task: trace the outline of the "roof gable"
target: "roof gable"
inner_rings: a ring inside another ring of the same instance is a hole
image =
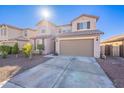
[[[43,20],[39,21],[36,25],[37,26],[43,23],[46,23],[51,25],[56,26],[55,24],[49,21],[45,20]]]
[[[100,18],[97,16],[85,14],[83,14],[79,16],[72,20],[71,22],[75,21],[81,18],[82,17],[87,17],[96,19],[96,21]]]

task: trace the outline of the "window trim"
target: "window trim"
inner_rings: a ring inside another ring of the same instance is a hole
[[[77,30],[90,29],[90,21],[86,21],[88,22],[83,22],[77,23]]]

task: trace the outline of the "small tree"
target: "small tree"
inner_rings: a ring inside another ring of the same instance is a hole
[[[19,51],[18,43],[14,43],[16,44],[12,47],[12,53],[16,55],[17,58]]]
[[[6,58],[8,54],[8,48],[7,50],[8,47],[4,45],[0,46],[0,51],[2,58]]]
[[[22,52],[23,50],[23,54],[26,56],[24,57],[30,57],[31,58],[32,46],[30,43],[26,43],[23,47]]]
[[[41,55],[43,50],[44,50],[44,48],[43,44],[39,44],[38,43],[37,48],[39,51],[40,56]]]

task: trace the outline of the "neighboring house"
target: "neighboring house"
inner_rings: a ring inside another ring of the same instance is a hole
[[[0,40],[3,41],[8,41],[10,39],[18,37],[22,35],[22,30],[23,29],[12,26],[4,24],[3,24],[1,25],[0,26]]]
[[[118,36],[114,36],[106,40],[102,41],[100,45],[101,47],[101,54],[105,54],[107,56],[117,56],[124,57],[124,35],[116,35]]]
[[[100,35],[104,33],[100,31],[99,31],[96,26],[97,20],[98,22],[99,17],[91,15],[82,15],[72,20],[69,24],[65,25],[62,25],[58,26],[54,24],[53,23],[46,20],[41,20],[43,21],[38,22],[38,24],[36,24],[35,30],[29,29],[31,28],[25,29],[20,29],[22,30],[17,32],[21,34],[15,35],[15,39],[18,40],[19,39],[26,41],[27,43],[27,41],[32,43],[34,49],[37,50],[37,46],[38,44],[42,44],[44,45],[44,49],[43,53],[45,54],[56,53],[60,55],[78,56],[83,56],[96,57],[96,58],[100,57]],[[2,40],[1,38],[0,40]],[[21,32],[23,33],[20,33]]]
[[[28,29],[30,28],[24,29],[23,29],[16,27],[5,24],[1,24],[3,25],[0,25],[0,38],[1,44],[13,46],[16,42],[19,44],[19,48],[22,49],[23,45],[28,42],[29,42],[29,41],[31,37],[35,37],[36,35],[36,30]]]

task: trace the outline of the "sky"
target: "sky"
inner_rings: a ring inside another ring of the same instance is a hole
[[[15,5],[17,6],[11,5],[1,5],[0,8],[0,24],[6,24],[22,28],[34,28],[37,23],[44,18],[43,17],[41,13],[41,11],[44,9],[48,9],[50,12],[51,16],[48,20],[56,24],[57,25],[69,24],[73,19],[81,15],[82,14],[86,14],[95,15],[100,17],[98,21],[97,22],[97,28],[105,33],[106,34],[102,35],[102,40],[109,38],[109,37],[121,34],[124,34],[124,6],[116,6],[112,5],[108,6],[107,5],[103,6],[99,5],[88,5],[90,6],[84,5],[64,5],[42,6],[35,5],[31,6],[27,5],[23,6]]]

